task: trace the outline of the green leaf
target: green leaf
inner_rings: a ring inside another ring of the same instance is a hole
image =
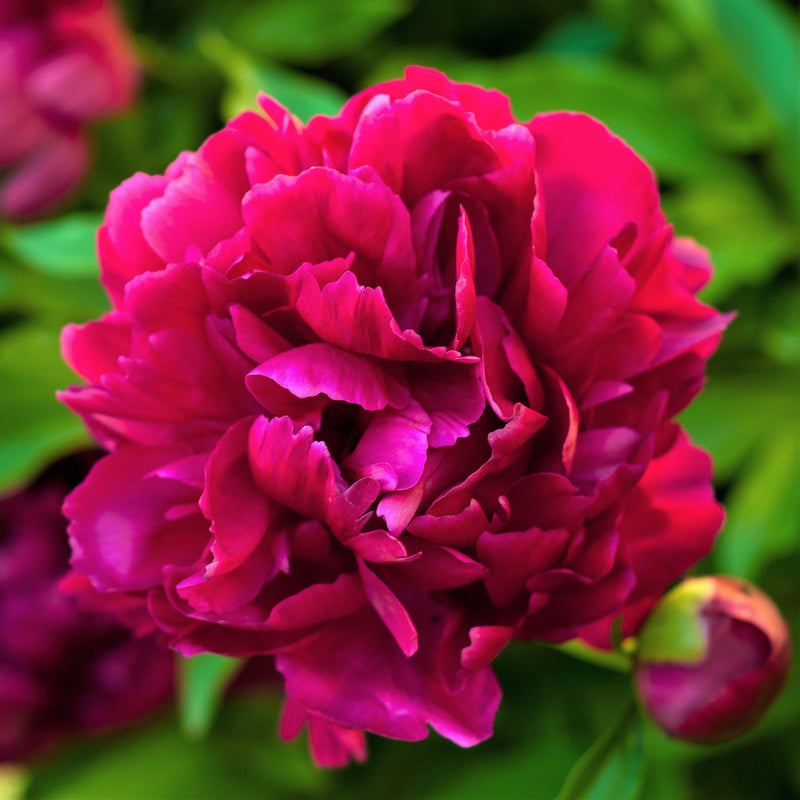
[[[691,236],[709,249],[715,269],[714,278],[701,295],[709,302],[716,302],[740,286],[766,282],[796,253],[797,233],[792,226],[778,217],[758,181],[749,171],[739,170],[718,178],[705,178],[689,182],[671,196],[663,198],[665,209],[678,234]]]
[[[290,0],[273,0],[273,2],[253,4],[237,15],[235,24],[229,28],[232,38],[252,50],[270,58],[295,64],[312,65],[319,64],[343,54],[352,52],[369,41],[383,29],[406,13],[410,5],[409,0],[304,0],[300,3]]]
[[[396,742],[370,737],[370,761],[364,768],[338,774],[343,779],[331,797],[370,799],[384,796],[389,785],[393,800],[551,800],[558,792],[569,769],[630,698],[629,676],[596,667],[570,657],[544,643],[512,642],[493,663],[504,695],[491,738],[476,748],[463,749],[433,734],[425,742]],[[354,791],[352,779],[357,777],[359,791]]]
[[[769,315],[760,328],[761,338],[764,350],[774,360],[794,368],[800,367],[800,313],[800,284],[796,283],[782,289],[781,293],[773,292],[770,298],[772,301]]]
[[[40,271],[5,261],[0,257],[0,310],[7,317],[35,320],[39,324],[53,331],[70,322],[81,322],[98,317],[109,309],[109,301],[95,276],[88,278],[72,278],[49,276]],[[6,328],[0,336],[7,334]]]
[[[231,658],[211,653],[202,653],[182,660],[179,708],[182,728],[190,738],[201,738],[208,733],[228,685],[247,661],[241,659]]]
[[[450,54],[431,52],[422,63],[447,70],[451,78],[496,88],[510,96],[516,117],[524,120],[540,112],[560,110],[580,111],[596,117],[627,142],[654,167],[661,177],[672,179],[696,179],[697,175],[724,175],[729,166],[709,145],[705,135],[687,109],[653,76],[612,59],[573,55],[529,54],[498,61],[459,60]],[[401,51],[391,55],[377,73],[381,77],[400,74],[404,60],[426,58],[425,51]]]
[[[347,98],[339,89],[318,79],[275,66],[262,66],[251,72],[239,72],[222,102],[222,113],[225,118],[231,118],[246,110],[260,110],[256,99],[260,91],[274,98],[305,123],[314,115],[323,114],[331,116],[337,114]]]
[[[92,445],[91,441],[78,417],[72,414],[55,399],[55,391],[66,386],[75,378],[60,358],[58,330],[30,324],[14,329],[0,338],[0,383],[5,389],[0,395],[0,489],[7,490],[22,484],[37,473],[50,461],[75,449]]]
[[[715,474],[718,480],[725,482],[735,477],[737,471],[756,456],[765,440],[770,439],[777,420],[790,420],[797,412],[797,398],[796,377],[777,370],[770,366],[756,370],[750,369],[737,375],[713,374],[703,391],[681,415],[680,420],[698,445],[710,451],[713,457]],[[728,362],[735,364],[739,357],[732,354]]]
[[[703,124],[723,146],[732,146],[746,152],[765,146],[769,148],[767,163],[797,213],[800,208],[800,184],[796,177],[800,168],[800,150],[797,146],[800,124],[800,93],[797,88],[797,77],[800,72],[800,50],[797,46],[796,26],[790,11],[774,0],[658,0],[661,6],[696,52],[698,57],[693,83],[702,88],[696,110]]]
[[[8,227],[3,238],[7,249],[15,256],[39,271],[50,276],[72,278],[97,276],[98,271],[95,244],[96,231],[102,223],[102,216],[94,213],[76,213],[53,220],[25,226]]]
[[[540,53],[557,54],[566,54],[582,56],[591,55],[602,55],[611,51],[619,44],[619,32],[593,16],[575,16],[566,18],[547,31],[543,38],[539,42],[537,48]]]
[[[131,112],[98,124],[94,132],[96,147],[96,165],[89,178],[84,195],[87,202],[102,209],[108,202],[109,192],[137,171],[160,175],[182,150],[196,150],[206,137],[222,126],[215,110],[222,84],[220,77],[206,59],[197,54],[195,61],[200,63],[198,69],[192,61],[196,80],[193,86],[166,84],[156,79],[146,83],[144,92]]]
[[[642,756],[642,741],[641,720],[632,700],[629,705],[623,709],[613,726],[583,755],[571,770],[556,800],[631,800],[637,796],[641,778]]]
[[[38,765],[24,800],[190,800],[251,800],[258,798],[281,800],[297,800],[319,794],[328,779],[326,774],[313,768],[303,742],[282,743],[276,735],[278,708],[277,699],[264,693],[226,703],[212,732],[202,740],[186,739],[175,715],[164,716],[148,726],[135,728],[116,736],[106,736]]]
[[[600,650],[576,639],[559,645],[552,645],[558,650],[580,660],[618,672],[630,672],[630,661],[620,652]]]
[[[800,473],[800,434],[796,407],[793,414],[774,425],[772,434],[762,445],[762,449],[750,460],[746,473],[737,481],[727,498],[728,521],[720,536],[715,549],[716,563],[722,571],[756,581],[765,565],[776,559],[789,555],[795,551],[800,533],[800,515],[798,511],[797,484]]]
[[[256,64],[218,33],[208,33],[201,38],[200,46],[205,54],[221,68],[228,82],[228,87],[223,96],[221,112],[225,118],[231,118],[246,110],[258,110],[257,96],[261,92],[268,94],[282,104],[293,114],[304,121],[317,114],[335,115],[347,98],[343,92],[333,85],[314,77],[272,64]]]
[[[797,45],[797,32],[790,15],[785,8],[772,0],[707,0],[713,15],[713,25],[735,60],[743,76],[755,86],[775,119],[790,133],[795,133],[800,122],[800,93],[798,89],[798,76],[800,72],[800,51]]]

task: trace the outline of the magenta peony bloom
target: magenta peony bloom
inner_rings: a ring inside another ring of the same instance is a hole
[[[109,597],[136,599],[182,653],[274,654],[288,697],[287,736],[307,718],[412,741],[426,737],[428,725],[462,746],[489,737],[500,693],[489,663],[512,637],[562,641],[578,636],[607,646],[610,622],[619,613],[631,632],[667,585],[709,550],[723,517],[710,488],[711,464],[671,420],[702,387],[703,369],[728,319],[694,298],[710,273],[704,250],[671,234],[648,166],[601,124],[580,114],[554,112],[518,124],[500,93],[453,83],[435,71],[410,67],[404,79],[373,87],[349,101],[337,118],[316,117],[305,127],[270,98],[261,97],[263,115],[247,112],[157,176],[137,174],[113,192],[99,239],[102,277],[115,308],[101,320],[65,329],[65,359],[89,383],[61,395],[109,452],[67,501],[74,567]],[[359,752],[349,736],[337,740],[341,752]]]
[[[645,622],[641,632],[636,667],[634,672],[636,689],[643,706],[662,729],[674,737],[698,743],[716,743],[736,737],[755,725],[778,695],[787,679],[791,660],[791,646],[787,624],[769,598],[755,587],[741,579],[716,576],[687,579],[665,595]]]
[[[57,462],[30,488],[0,500],[0,762],[24,760],[37,754],[59,738],[78,732],[103,730],[138,718],[165,702],[172,694],[172,655],[149,638],[136,640],[107,614],[94,614],[78,609],[75,599],[58,592],[58,581],[68,568],[69,552],[61,506],[68,491],[83,477],[92,458],[84,455]]]
[[[138,85],[138,72],[126,35],[111,0],[4,0],[0,6],[0,168],[8,171],[0,185],[0,215],[18,220],[47,211],[78,185],[88,168],[89,148],[85,129],[88,123],[128,107]]]

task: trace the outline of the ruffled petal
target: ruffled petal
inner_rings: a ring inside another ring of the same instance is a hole
[[[192,564],[200,557],[209,537],[208,526],[199,511],[177,519],[170,519],[170,509],[198,503],[197,493],[183,483],[157,477],[153,472],[181,454],[170,451],[129,446],[108,455],[96,464],[84,482],[66,498],[63,513],[70,519],[69,532],[73,553],[72,563],[75,568],[92,576],[96,585],[107,590],[128,591],[140,590],[161,584],[163,564]]]
[[[404,656],[374,612],[363,612],[326,628],[276,656],[276,664],[285,677],[287,695],[326,720],[345,727],[363,730],[394,738],[415,741],[427,737],[427,725],[461,746],[475,745],[489,736],[500,696],[496,680],[488,668],[467,673],[460,690],[451,695],[445,688],[437,668],[436,653],[444,632],[444,609],[428,601],[425,605],[427,613],[418,615],[420,650],[409,659]]]

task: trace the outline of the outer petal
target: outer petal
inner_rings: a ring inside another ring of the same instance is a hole
[[[239,202],[215,177],[199,157],[191,154],[183,165],[182,175],[170,181],[161,197],[154,200],[143,210],[141,218],[142,233],[146,241],[165,262],[179,262],[186,259],[187,249],[191,246],[198,247],[202,253],[206,253],[218,242],[233,235],[242,225]]]
[[[401,196],[410,209],[427,192],[444,186],[452,180],[469,175],[480,175],[493,170],[498,165],[499,159],[475,123],[453,102],[424,91],[416,91],[395,102],[392,107],[396,121],[397,150],[403,155]],[[385,140],[380,146],[387,147]]]
[[[413,657],[405,658],[374,612],[364,612],[325,628],[276,657],[277,668],[285,675],[287,695],[330,722],[391,737],[413,741],[426,738],[428,723],[442,735],[463,746],[472,746],[490,735],[494,716],[500,697],[497,682],[488,667],[466,675],[460,690],[449,695],[439,674],[436,656],[444,631],[444,609],[425,600],[425,611],[416,618],[420,635],[420,649]]]
[[[117,306],[123,304],[124,286],[132,277],[146,271],[163,268],[164,263],[145,240],[141,230],[141,214],[151,201],[162,196],[168,184],[168,179],[163,176],[153,176],[137,173],[111,192],[105,216],[105,223],[98,233],[98,245],[103,283]]]
[[[211,531],[214,536],[212,550],[215,559],[209,569],[211,573],[226,572],[235,567],[251,554],[266,533],[270,515],[270,503],[255,483],[250,470],[248,458],[248,438],[253,419],[245,418],[230,428],[222,438],[208,460],[205,471],[205,487],[199,502],[200,508],[211,523]]]
[[[115,590],[138,590],[160,584],[164,564],[190,564],[199,558],[208,539],[208,527],[199,513],[175,519],[170,519],[170,510],[197,502],[196,492],[180,482],[158,478],[152,472],[177,457],[176,452],[131,446],[120,449],[99,461],[82,484],[66,498],[63,513],[71,520],[69,531],[73,554],[72,564],[76,569],[91,575],[98,587]]]
[[[672,582],[709,552],[724,519],[723,509],[714,499],[711,483],[711,461],[705,453],[691,444],[687,436],[681,433],[672,448],[664,455],[652,461],[639,482],[626,499],[620,529],[622,545],[636,576],[636,584],[625,611],[624,630],[626,634],[635,632],[644,616]],[[584,635],[592,642],[607,646],[610,620],[586,631]]]
[[[309,751],[315,764],[320,767],[339,767],[346,766],[351,758],[359,763],[365,761],[367,756],[366,742],[363,732],[336,725],[310,712],[291,698],[287,698],[282,709],[279,730],[279,734],[282,740],[289,741],[299,736],[303,728],[308,724],[309,734]]]
[[[69,366],[77,373],[92,384],[100,382],[102,375],[119,369],[119,357],[129,351],[131,346],[131,329],[130,318],[118,312],[111,312],[98,320],[89,322],[83,325],[70,325],[63,329],[61,337],[62,356]]]
[[[547,251],[536,255],[544,259],[562,283],[570,287],[606,245],[633,221],[640,237],[648,235],[661,220],[656,184],[648,167],[627,145],[590,117],[573,113],[538,114],[528,125],[535,138],[539,188],[544,197],[544,223],[547,233]]]

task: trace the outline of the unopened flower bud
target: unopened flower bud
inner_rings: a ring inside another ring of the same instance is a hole
[[[647,619],[641,631],[634,677],[637,693],[644,707],[663,730],[674,737],[698,743],[716,743],[736,737],[750,728],[761,718],[784,685],[790,665],[791,649],[788,628],[779,611],[764,593],[743,580],[724,576],[689,578],[666,594]]]

